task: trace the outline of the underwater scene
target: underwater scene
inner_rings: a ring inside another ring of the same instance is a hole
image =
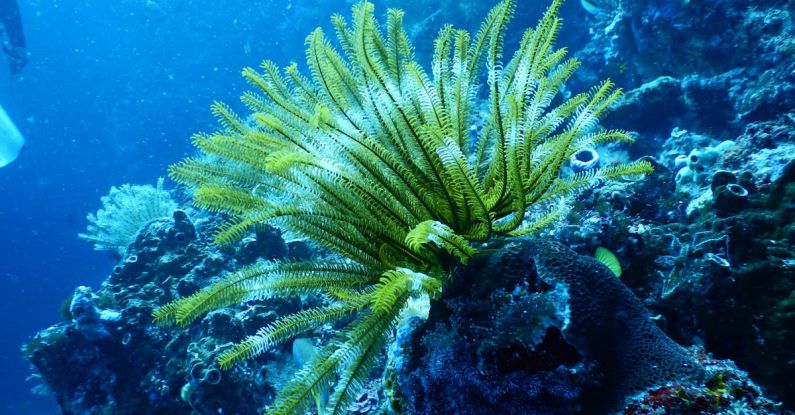
[[[0,415],[103,414],[440,415],[444,414],[613,415],[795,415],[795,0],[0,0],[0,320]]]

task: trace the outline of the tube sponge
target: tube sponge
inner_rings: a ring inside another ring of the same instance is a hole
[[[577,173],[593,169],[599,167],[599,154],[594,148],[584,148],[573,154],[570,158],[570,165],[573,171]]]

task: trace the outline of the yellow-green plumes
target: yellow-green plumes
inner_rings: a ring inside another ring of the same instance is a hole
[[[562,22],[557,16],[560,0],[555,0],[535,28],[526,32],[517,51],[509,57],[503,55],[502,41],[516,1],[506,0],[496,5],[475,35],[444,25],[437,38],[429,73],[416,60],[399,10],[389,10],[382,30],[371,3],[364,1],[354,6],[351,22],[338,15],[332,18],[339,51],[319,27],[306,38],[306,76],[294,64],[281,71],[272,61],[242,72],[255,91],[243,94],[242,102],[251,111],[248,124],[222,103],[212,107],[221,125],[219,132],[194,136],[194,144],[206,157],[190,158],[170,168],[173,179],[194,188],[196,206],[229,215],[230,219],[216,234],[217,243],[233,243],[257,226],[269,225],[308,239],[336,254],[336,261],[266,263],[234,272],[192,296],[171,302],[154,313],[157,321],[186,325],[212,309],[243,301],[316,293],[327,294],[328,304],[280,318],[221,354],[221,366],[228,367],[323,325],[341,324],[340,333],[314,356],[277,397],[269,412],[295,415],[314,405],[313,395],[331,389],[325,413],[343,413],[366,380],[408,302],[414,298],[438,298],[451,268],[477,254],[476,244],[498,236],[514,236],[538,231],[561,217],[567,198],[599,181],[650,172],[650,163],[638,162],[560,178],[560,167],[579,149],[609,142],[632,141],[626,132],[600,129],[598,124],[621,94],[608,80],[565,101],[555,97],[580,64],[553,44]],[[469,139],[479,85],[486,89],[489,110],[472,144]]]

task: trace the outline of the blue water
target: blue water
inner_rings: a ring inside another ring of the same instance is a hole
[[[57,413],[52,398],[38,398],[29,392],[34,383],[25,382],[30,367],[21,357],[20,346],[37,331],[59,321],[59,306],[77,285],[98,285],[107,275],[113,261],[106,253],[93,251],[91,246],[75,236],[86,228],[85,214],[99,208],[99,199],[113,185],[125,183],[153,183],[169,165],[191,150],[189,138],[192,133],[210,128],[213,122],[207,108],[214,99],[235,102],[243,86],[239,68],[257,64],[266,56],[285,63],[301,58],[303,39],[311,17],[284,2],[228,0],[213,2],[196,1],[92,0],[44,1],[20,1],[30,57],[29,65],[17,76],[6,75],[4,58],[0,70],[0,100],[29,142],[20,160],[0,171],[0,318],[3,327],[0,339],[0,414],[31,413]]]
[[[99,199],[112,185],[153,183],[166,173],[167,166],[193,151],[189,139],[191,133],[213,129],[214,121],[207,108],[214,99],[235,104],[244,87],[239,70],[268,58],[280,64],[303,60],[303,39],[317,24],[328,26],[328,17],[334,12],[348,12],[351,1],[304,0],[300,2],[257,0],[192,1],[188,0],[20,0],[20,5],[31,61],[18,76],[7,75],[5,59],[0,60],[0,101],[29,142],[20,160],[0,170],[0,364],[0,414],[47,414],[58,413],[52,397],[34,396],[29,389],[37,383],[24,381],[31,371],[21,356],[20,346],[38,331],[60,321],[59,306],[77,285],[99,286],[115,261],[105,252],[96,252],[76,235],[86,227],[85,214],[99,208]],[[413,29],[427,32],[425,39],[433,36],[440,23],[425,5],[415,1],[380,1],[379,10],[385,5],[405,8],[428,20]],[[460,16],[455,25],[472,28],[483,17],[475,13],[451,13],[443,19]],[[543,3],[519,9],[529,25],[536,18]],[[430,47],[431,41],[416,42]]]

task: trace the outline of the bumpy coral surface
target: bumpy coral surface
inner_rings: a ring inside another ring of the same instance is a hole
[[[385,383],[391,393],[391,405],[398,413],[413,414],[455,413],[460,414],[503,413],[518,414],[573,414],[582,409],[582,388],[592,384],[595,377],[591,362],[585,361],[577,350],[563,339],[560,329],[563,325],[567,298],[563,290],[543,290],[530,264],[529,245],[520,243],[507,245],[491,256],[477,259],[471,266],[456,273],[444,299],[433,304],[428,321],[398,331],[398,347],[393,348]]]
[[[209,315],[190,332],[172,331],[151,324],[151,313],[154,305],[181,295],[188,295],[237,261],[244,262],[258,258],[286,257],[290,251],[278,235],[265,232],[225,252],[210,244],[206,235],[196,231],[193,223],[184,211],[176,210],[172,217],[153,221],[144,228],[101,288],[94,293],[86,287],[79,287],[71,300],[69,320],[41,332],[25,346],[24,352],[56,397],[65,415],[107,413],[142,414],[219,413],[257,414],[274,395],[274,382],[279,382],[281,372],[292,370],[289,356],[283,356],[257,367],[243,367],[231,372],[221,372],[211,362],[222,346],[240,338],[254,325],[288,303],[274,302],[267,308],[226,309]],[[212,228],[212,224],[204,223],[204,227]]]
[[[712,414],[747,413],[770,414],[784,413],[780,406],[763,396],[760,388],[730,362],[715,360],[699,347],[683,348],[671,340],[657,325],[641,302],[608,269],[587,255],[580,255],[556,243],[522,241],[497,248],[496,252],[459,271],[444,300],[434,303],[427,321],[413,319],[400,326],[384,377],[388,407],[399,414],[486,414],[491,413],[546,414]]]
[[[540,278],[549,284],[563,284],[569,296],[567,321],[563,331],[565,338],[592,359],[598,362],[605,377],[604,382],[610,385],[615,396],[620,398],[631,392],[639,390],[667,381],[687,379],[692,376],[699,376],[701,369],[682,347],[669,338],[652,320],[650,314],[638,298],[604,265],[592,257],[580,255],[558,243],[538,242],[533,256]]]

